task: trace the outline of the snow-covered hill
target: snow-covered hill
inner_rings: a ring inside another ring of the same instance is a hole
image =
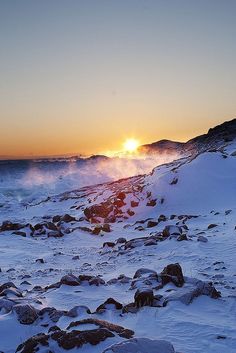
[[[178,353],[236,353],[236,339],[236,266],[235,262],[236,240],[236,138],[235,120],[210,130],[206,135],[193,139],[198,147],[180,155],[179,159],[156,167],[149,173],[100,184],[87,186],[69,191],[60,188],[61,193],[46,195],[40,193],[23,207],[22,203],[11,204],[11,211],[3,204],[1,213],[0,242],[0,348],[4,353],[21,352],[65,352],[98,353],[103,352]]]

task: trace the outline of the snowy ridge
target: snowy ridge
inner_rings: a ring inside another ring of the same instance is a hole
[[[0,350],[5,353],[20,352],[40,352],[125,353],[130,352],[153,353],[203,353],[235,353],[236,275],[235,253],[236,247],[236,206],[235,202],[236,188],[236,158],[235,121],[216,128],[196,140],[201,145],[196,152],[166,164],[160,165],[150,173],[100,184],[88,186],[45,197],[38,197],[24,207],[17,206],[14,213],[2,212],[0,231]]]

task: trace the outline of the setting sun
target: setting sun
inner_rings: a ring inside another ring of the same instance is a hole
[[[124,151],[131,153],[135,152],[139,146],[139,142],[137,140],[133,139],[127,139],[124,144]]]

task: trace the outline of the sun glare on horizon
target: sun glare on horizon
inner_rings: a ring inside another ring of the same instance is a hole
[[[139,144],[138,140],[131,138],[125,141],[123,145],[124,149],[125,152],[132,153],[136,152],[139,146]]]

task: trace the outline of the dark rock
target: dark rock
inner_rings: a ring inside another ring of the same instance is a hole
[[[61,221],[64,222],[69,223],[77,220],[76,219],[76,218],[72,216],[68,215],[70,214],[65,214],[65,215],[61,217]]]
[[[170,282],[171,282],[177,286],[178,287],[182,287],[184,283],[184,279],[181,266],[177,263],[173,264],[170,264],[165,267],[161,273],[162,285],[164,285]]]
[[[118,244],[126,243],[126,239],[122,237],[121,237],[117,239],[116,242]]]
[[[102,203],[100,204],[96,204],[91,206],[84,209],[84,213],[87,219],[91,219],[92,217],[96,217],[107,218],[112,210],[112,205],[109,205],[109,207],[106,203]]]
[[[134,207],[138,207],[139,204],[140,203],[132,200],[131,201],[130,205],[131,203],[131,207],[136,208]]]
[[[108,223],[104,223],[102,226],[102,231],[107,232],[111,232],[111,228],[109,224]]]
[[[158,224],[158,222],[150,220],[147,222],[147,228],[151,228],[157,226]]]
[[[20,231],[15,231],[11,234],[18,235],[24,237],[26,237],[26,232]]]
[[[58,228],[53,222],[49,222],[45,224],[45,227],[50,230],[54,231],[58,231]]]
[[[118,199],[123,200],[126,198],[126,194],[124,192],[120,192],[117,196]]]
[[[52,222],[55,223],[56,223],[60,221],[61,220],[61,216],[57,215],[55,215],[54,217],[53,215]]]
[[[97,225],[97,227],[96,225],[92,231],[92,234],[97,235],[99,235],[102,230],[102,227],[99,225]]]
[[[144,242],[144,246],[150,246],[157,245],[157,240],[155,239],[152,238],[148,239]]]
[[[62,316],[66,314],[66,311],[58,310],[56,308],[52,307],[46,307],[42,309],[38,312],[38,314],[41,318],[45,315],[49,315],[48,316],[52,322],[56,323]]]
[[[62,330],[59,328],[59,327],[55,325],[56,326],[51,326],[48,331],[48,333]]]
[[[139,308],[139,307],[146,306],[151,306],[153,305],[154,297],[153,290],[150,288],[138,288],[136,292],[134,298],[135,305]]]
[[[188,239],[186,234],[182,234],[177,237],[177,241],[187,241]]]
[[[171,182],[170,185],[176,185],[178,182],[178,178],[174,178]]]
[[[135,213],[135,212],[129,209],[128,208],[127,212],[130,217],[136,214]]]
[[[66,274],[68,275],[63,276],[60,281],[61,284],[63,284],[71,286],[76,286],[80,285],[80,281],[79,280],[75,275],[71,274]]]
[[[158,276],[156,271],[149,269],[145,268],[142,268],[138,269],[135,273],[133,277],[134,279],[139,278],[145,277],[149,277],[151,276],[157,278]]]
[[[155,199],[148,201],[146,204],[146,206],[152,207],[156,206],[156,199]]]
[[[17,318],[20,323],[23,324],[27,324],[25,325],[31,324],[39,317],[35,308],[28,304],[18,304],[13,307],[13,311],[17,314]]]
[[[105,283],[105,282],[102,278],[98,277],[93,277],[93,278],[89,280],[89,285],[93,285],[97,286],[104,285]]]
[[[90,275],[83,274],[78,276],[80,281],[82,282],[85,281],[90,281],[93,277],[94,276]]]
[[[113,248],[115,245],[115,243],[113,242],[104,242],[103,245],[103,247],[109,247]]]
[[[163,222],[167,221],[167,217],[164,215],[160,215],[158,219],[158,222]]]
[[[12,282],[7,282],[1,285],[0,286],[0,292],[1,292],[6,289],[8,288],[12,288],[10,287],[15,288],[16,288],[15,284]]]
[[[218,226],[217,224],[209,224],[208,227],[208,229],[210,229],[214,228]]]
[[[134,334],[134,332],[119,325],[108,322],[109,321],[102,320],[95,318],[89,318],[78,321],[72,322],[71,322],[67,328],[68,329],[73,328],[71,327],[76,327],[81,325],[92,324],[96,325],[100,327],[100,329],[106,329],[110,331],[118,333],[121,337],[131,338]]]
[[[181,234],[182,234],[182,230],[181,227],[173,225],[166,225],[162,233],[163,235],[163,237],[168,237],[172,235],[176,235],[177,236]]]
[[[79,260],[80,258],[80,256],[78,255],[76,255],[72,257],[72,260]]]
[[[10,221],[4,221],[0,227],[0,231],[17,231],[23,228],[27,227],[27,225],[18,223],[14,223]]]
[[[57,342],[59,346],[67,350],[69,350],[75,348],[79,348],[86,344],[90,343],[92,345],[96,345],[110,337],[114,337],[114,334],[108,330],[103,328],[99,328],[99,329],[80,331],[74,330],[70,332],[60,331],[59,331],[52,333],[51,338]]]
[[[109,308],[111,306],[112,306],[117,310],[121,310],[123,307],[123,305],[115,300],[116,299],[110,298],[109,298],[95,310],[97,311],[95,312],[99,312],[99,313],[103,312]]]
[[[39,345],[45,347],[49,345],[48,343],[49,335],[47,335],[43,333],[36,334],[38,335],[33,336],[17,347],[16,352],[25,353],[34,353],[38,351],[39,349]]]
[[[55,231],[52,231],[48,232],[47,236],[48,234],[48,237],[60,238],[63,237],[63,233],[59,230]]]

